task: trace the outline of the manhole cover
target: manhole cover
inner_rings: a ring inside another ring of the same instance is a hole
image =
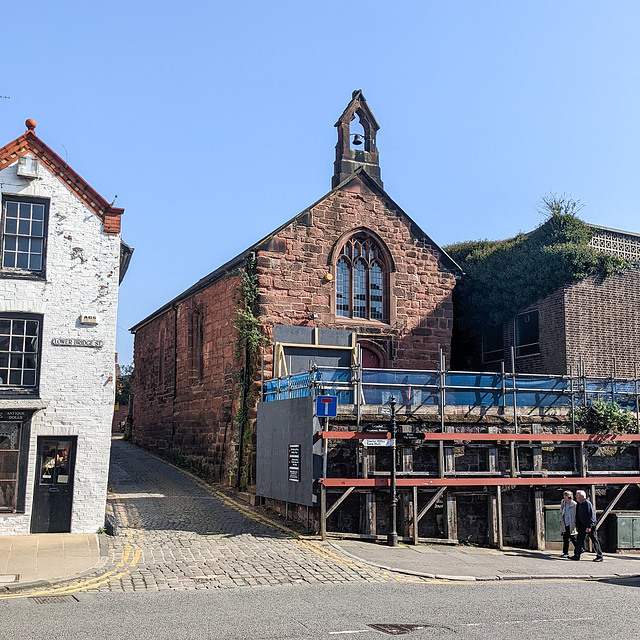
[[[20,577],[20,574],[0,574],[0,583],[5,584],[18,582]]]
[[[405,635],[415,630],[423,629],[428,627],[431,625],[407,624],[370,624],[372,625],[366,625],[373,629],[394,636]]]
[[[71,595],[53,595],[51,596],[37,596],[29,597],[28,600],[36,604],[50,604],[69,603],[73,603],[78,602],[77,598]]]

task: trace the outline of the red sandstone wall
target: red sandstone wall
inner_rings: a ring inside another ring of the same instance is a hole
[[[356,178],[346,189],[334,193],[311,209],[309,226],[298,221],[281,230],[265,247],[256,251],[260,312],[266,337],[272,338],[274,323],[356,329],[360,338],[374,342],[385,357],[384,365],[396,368],[437,368],[440,347],[449,357],[453,314],[451,293],[456,281],[450,270],[439,262],[440,251],[427,240],[417,238],[405,216]],[[204,456],[208,473],[228,484],[234,482],[238,464],[239,430],[233,420],[240,399],[236,380],[242,364],[234,361],[236,300],[239,278],[224,277],[179,303],[176,314],[171,309],[140,328],[135,336],[135,389],[133,441],[159,451],[173,450],[187,456]],[[390,278],[391,304],[389,323],[335,317],[335,277],[330,251],[343,235],[363,226],[377,234],[390,251],[396,267]],[[199,379],[193,318],[200,313],[203,319],[203,375]],[[255,474],[255,433],[244,442],[243,467],[248,466],[247,481],[251,483]],[[272,350],[265,346],[266,374],[270,375]],[[177,337],[177,358],[174,366],[174,333]],[[330,282],[324,277],[329,271],[334,277]],[[249,412],[250,425],[256,414]]]
[[[438,367],[440,347],[449,358],[453,315],[451,293],[455,283],[454,275],[438,261],[439,251],[431,243],[417,239],[411,230],[409,221],[390,203],[368,189],[361,180],[357,179],[311,208],[311,226],[293,223],[279,232],[270,245],[270,251],[262,250],[257,253],[258,276],[261,293],[259,302],[267,335],[271,338],[273,323],[357,330],[359,339],[374,342],[384,353],[384,365],[394,368],[431,369]],[[335,315],[335,274],[331,253],[337,241],[346,234],[361,227],[373,231],[387,246],[396,265],[390,279],[391,299],[390,322],[353,320]],[[271,371],[271,352],[265,353],[267,373]],[[324,277],[329,271],[334,279],[328,282]],[[314,321],[311,314],[318,314]]]
[[[173,366],[174,334],[174,313],[171,309],[138,330],[135,335],[134,346],[134,387],[132,440],[147,448],[163,452],[169,448],[171,440],[174,373]]]
[[[235,381],[241,365],[234,361],[235,331],[233,324],[236,308],[235,295],[239,285],[238,277],[224,277],[180,304],[178,311],[178,345],[177,378],[174,421],[175,429],[173,445],[184,454],[205,456],[216,468],[215,475],[219,474],[222,480],[234,471],[237,440],[233,423],[233,409],[235,397]],[[196,349],[193,333],[193,314],[200,312],[204,320],[203,361],[203,374],[200,380],[197,376]]]

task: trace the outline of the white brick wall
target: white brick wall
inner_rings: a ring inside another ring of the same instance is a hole
[[[100,218],[80,201],[63,183],[40,164],[38,179],[30,180],[17,177],[15,164],[0,171],[0,189],[3,195],[16,195],[50,199],[46,254],[46,281],[33,281],[0,277],[0,312],[17,311],[43,314],[39,396],[47,408],[35,412],[32,419],[26,491],[25,514],[0,514],[0,535],[29,533],[33,497],[38,436],[77,436],[77,447],[71,531],[75,533],[94,532],[104,524],[104,518],[115,385],[115,368],[114,364],[119,268],[120,236],[105,234]],[[52,338],[98,339],[105,342],[101,349],[52,345]],[[99,322],[96,327],[81,326],[78,321],[81,314],[97,315]],[[1,400],[2,408],[11,408],[10,400]]]

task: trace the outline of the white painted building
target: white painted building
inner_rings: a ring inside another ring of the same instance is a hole
[[[119,284],[132,252],[120,239],[120,218],[124,210],[112,207],[35,135],[35,122],[28,119],[26,133],[0,150],[0,187],[2,202],[0,225],[0,535],[46,532],[95,532],[104,524],[112,417],[114,408],[116,320]]]

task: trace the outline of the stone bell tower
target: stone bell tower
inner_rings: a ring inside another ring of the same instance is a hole
[[[336,146],[336,159],[334,163],[334,174],[332,180],[332,189],[356,171],[360,166],[374,180],[382,187],[382,182],[380,177],[379,156],[376,144],[376,136],[379,126],[367,104],[366,100],[361,90],[355,90],[352,95],[352,99],[335,125],[338,131],[338,140]],[[365,135],[351,133],[351,122],[357,117]]]

